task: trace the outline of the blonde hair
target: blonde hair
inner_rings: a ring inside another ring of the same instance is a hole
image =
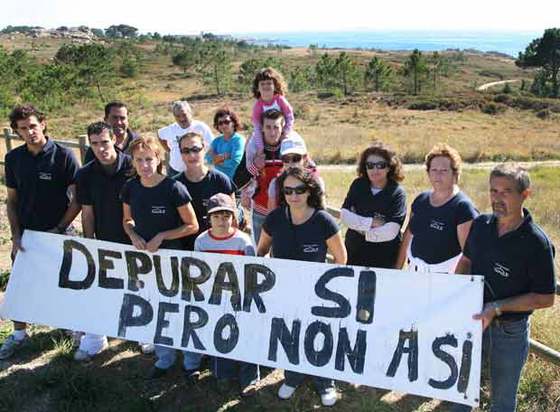
[[[157,172],[161,174],[163,170],[163,161],[165,157],[165,151],[158,138],[151,136],[142,136],[134,139],[131,143],[129,147],[130,155],[134,160],[134,153],[139,150],[149,150],[153,151],[156,156],[160,161],[159,165],[157,167]]]
[[[460,155],[458,151],[452,147],[445,143],[439,143],[432,147],[432,148],[425,158],[426,171],[429,172],[432,160],[436,157],[445,157],[449,159],[451,168],[455,176],[459,177],[461,170],[462,164],[462,160]]]

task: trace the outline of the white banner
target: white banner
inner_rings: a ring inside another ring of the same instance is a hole
[[[9,319],[163,345],[356,383],[477,406],[479,399],[482,324],[471,317],[482,309],[483,277],[477,276],[441,275],[275,259],[167,250],[151,254],[126,245],[26,230],[23,239],[24,252],[18,253],[8,285],[2,316]]]

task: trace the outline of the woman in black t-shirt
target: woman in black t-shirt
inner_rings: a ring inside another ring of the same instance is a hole
[[[157,139],[150,137],[140,137],[131,142],[130,149],[136,176],[125,183],[121,193],[123,204],[123,228],[136,249],[155,253],[159,248],[174,249],[183,249],[183,239],[198,230],[198,223],[191,202],[190,196],[184,185],[162,174],[162,161],[164,154],[163,148]],[[156,345],[155,350],[158,359],[149,377],[156,378],[165,374],[174,363],[176,355],[175,349]],[[187,363],[187,357],[185,357],[185,368],[190,369]]]
[[[281,189],[280,194],[280,206],[268,215],[263,225],[257,251],[257,256],[264,256],[272,249],[275,258],[291,259],[318,262],[325,262],[327,250],[333,255],[335,263],[346,264],[346,251],[336,222],[324,209],[319,183],[309,172],[299,168],[289,168],[278,177],[278,184]],[[337,397],[333,379],[319,377],[313,377],[314,384],[321,397],[322,405],[331,406],[336,403]],[[293,394],[295,390],[305,379],[306,375],[286,370],[284,374],[285,380],[278,392],[278,396],[282,399],[289,399]]]
[[[393,151],[381,142],[377,142],[363,151],[360,156],[358,167],[358,176],[352,183],[342,206],[341,211],[341,221],[349,228],[346,234],[345,244],[348,251],[348,263],[354,265],[393,268],[398,254],[401,238],[400,230],[406,215],[406,193],[398,183],[404,179],[401,162]]]
[[[478,212],[470,199],[459,189],[458,182],[460,174],[461,158],[457,151],[446,144],[438,144],[432,148],[426,157],[425,164],[432,189],[421,193],[414,201],[411,208],[411,216],[403,240],[395,268],[401,269],[407,259],[409,269],[422,272],[454,273],[456,265],[460,257],[473,220],[477,216]]]

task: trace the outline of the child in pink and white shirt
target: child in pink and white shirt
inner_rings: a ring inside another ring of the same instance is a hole
[[[257,100],[253,108],[252,119],[254,130],[250,139],[253,140],[256,147],[256,155],[247,150],[246,158],[247,168],[254,168],[258,170],[262,169],[264,165],[264,143],[262,131],[262,117],[263,113],[269,110],[277,110],[282,112],[284,116],[285,122],[282,133],[282,138],[290,134],[293,128],[294,120],[293,110],[290,104],[284,96],[287,89],[286,83],[282,75],[277,71],[269,67],[260,70],[257,74],[253,82],[253,95]]]

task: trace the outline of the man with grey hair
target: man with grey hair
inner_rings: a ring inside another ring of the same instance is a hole
[[[461,258],[457,266],[456,273],[465,274],[481,274],[485,276],[484,305],[481,313],[472,316],[483,323],[483,352],[489,365],[491,389],[491,411],[516,411],[516,396],[521,372],[527,357],[529,346],[529,317],[534,310],[552,306],[555,298],[556,282],[554,267],[554,247],[545,233],[533,220],[528,210],[522,207],[530,192],[530,180],[528,172],[518,165],[509,163],[496,166],[491,172],[489,182],[492,214],[482,214],[474,220]],[[470,410],[469,407],[455,405],[454,410]]]
[[[208,148],[214,137],[208,125],[201,121],[193,119],[192,109],[186,100],[178,100],[173,103],[171,108],[176,122],[160,129],[158,132],[158,137],[166,149],[170,152],[170,156],[168,170],[168,176],[173,176],[185,171],[185,166],[182,160],[178,140],[188,132],[199,132],[204,138]]]

